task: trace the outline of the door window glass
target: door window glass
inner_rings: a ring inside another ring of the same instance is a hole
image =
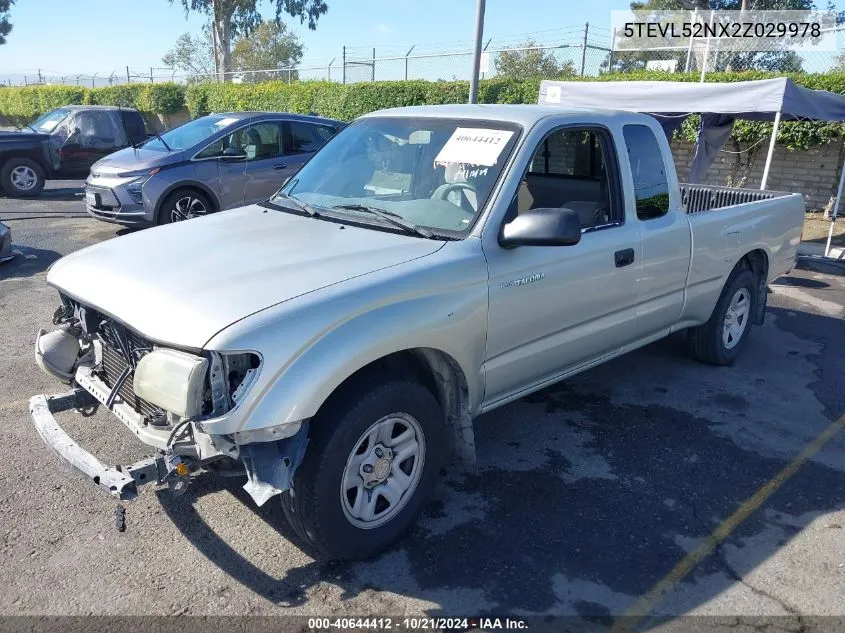
[[[196,159],[213,158],[225,155],[243,155],[247,161],[277,158],[281,155],[281,132],[279,124],[274,122],[266,122],[243,127],[233,131],[208,146],[196,155]]]
[[[292,121],[286,124],[289,131],[285,143],[285,153],[289,155],[315,152],[327,141],[332,137],[336,130],[329,126],[320,125],[296,121]]]
[[[72,118],[73,122],[72,138],[68,142],[75,142],[83,147],[95,149],[108,149],[116,147],[121,139],[109,113],[102,111],[84,111],[76,113]]]
[[[517,214],[536,208],[567,208],[577,212],[582,228],[590,228],[621,220],[622,216],[614,199],[607,166],[611,155],[606,135],[591,129],[580,129],[567,128],[550,133],[537,147],[517,196]]]

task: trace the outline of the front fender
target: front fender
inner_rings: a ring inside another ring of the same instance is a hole
[[[413,262],[344,282],[345,292],[328,289],[312,293],[301,300],[302,308],[280,319],[273,313],[285,307],[266,310],[222,332],[206,345],[210,349],[255,349],[263,355],[263,365],[258,378],[235,415],[203,423],[207,433],[222,434],[259,429],[311,418],[341,383],[361,368],[392,353],[412,349],[429,348],[445,353],[457,363],[466,378],[470,411],[476,410],[483,397],[483,380],[481,370],[486,348],[488,294],[486,265],[477,240],[467,240],[477,252],[475,257],[457,257],[463,262],[445,261],[454,257],[435,255],[442,262],[425,269]],[[397,269],[415,267],[416,271],[397,277]]]

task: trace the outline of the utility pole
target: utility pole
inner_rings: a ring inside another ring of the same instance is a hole
[[[376,50],[374,47],[372,50],[372,60],[371,77],[371,81],[375,83],[375,66],[376,54]]]
[[[127,83],[131,83],[130,72],[128,65],[126,67],[126,71]]]
[[[473,62],[470,80],[469,103],[473,104],[477,103],[478,95],[478,86],[480,67],[480,63],[482,48],[483,31],[485,7],[485,0],[477,0],[475,36],[473,58]]]
[[[342,51],[342,84],[345,85],[346,83],[346,47],[344,44]]]
[[[583,41],[581,49],[581,60],[580,75],[584,77],[585,67],[585,63],[587,44],[588,40],[589,22],[585,23],[585,28]]]

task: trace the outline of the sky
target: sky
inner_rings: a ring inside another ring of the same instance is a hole
[[[107,77],[111,74],[125,78],[128,65],[135,82],[153,67],[157,80],[167,73],[160,59],[183,32],[199,33],[207,17],[198,13],[185,14],[180,0],[78,0],[19,0],[10,11],[14,29],[0,50],[0,81],[22,83],[24,74],[34,79],[39,71],[46,77],[81,75]],[[338,78],[343,46],[348,46],[348,58],[370,57],[375,47],[377,56],[404,55],[413,44],[415,55],[447,50],[469,50],[474,36],[476,0],[328,0],[328,13],[320,18],[316,32],[289,17],[286,21],[305,45],[304,66],[328,66],[333,58]],[[610,45],[610,11],[629,8],[629,0],[487,0],[484,39],[493,38],[492,50],[498,46],[516,46],[530,36],[541,43],[580,42],[585,22],[591,23],[591,42]],[[417,61],[417,76],[436,75],[444,78],[468,72],[468,57],[448,59],[441,58]],[[403,61],[398,60],[386,75],[380,72],[378,78],[401,78]],[[275,16],[273,0],[259,0],[261,11],[268,18]],[[370,72],[365,66],[355,70],[364,76]],[[837,0],[838,9],[845,9],[845,0]]]
[[[192,14],[187,18],[179,0],[172,4],[167,0],[19,0],[10,13],[14,28],[5,45],[0,47],[0,77],[27,74],[63,75],[78,74],[106,76],[113,72],[125,75],[127,64],[133,72],[149,71],[149,67],[162,67],[161,59],[182,32],[199,32],[206,18],[200,14]],[[350,55],[371,55],[374,46],[378,55],[403,54],[414,44],[422,52],[469,47],[474,36],[476,0],[327,0],[329,8],[314,32],[292,19],[286,20],[305,45],[304,63],[326,64],[336,57],[339,64],[344,44],[350,48]],[[569,0],[487,0],[485,35],[502,41],[517,42],[531,34],[540,39],[575,36],[577,26],[590,22],[598,28],[609,29],[611,9],[626,8],[629,2],[606,0],[576,2]],[[264,0],[259,6],[267,17],[274,16],[273,4]]]

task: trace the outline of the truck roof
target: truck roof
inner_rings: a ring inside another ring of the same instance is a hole
[[[609,118],[623,118],[628,121],[634,118],[639,119],[648,115],[619,110],[532,104],[455,104],[447,105],[413,106],[387,109],[365,114],[362,118],[385,116],[415,116],[420,117],[476,119],[518,123],[525,127],[529,127],[538,121],[549,116],[574,115],[587,113],[596,114]]]

